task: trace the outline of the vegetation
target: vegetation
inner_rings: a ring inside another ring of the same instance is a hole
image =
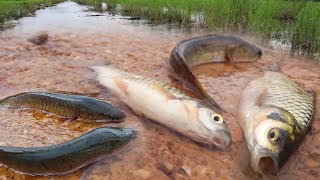
[[[0,28],[2,23],[9,20],[18,18],[29,15],[31,13],[40,8],[43,8],[47,6],[53,6],[51,5],[64,1],[62,0],[0,0]]]
[[[137,16],[148,20],[149,23],[174,23],[181,26],[205,28],[217,32],[221,31],[234,32],[250,32],[266,40],[273,39],[277,39],[291,46],[291,51],[300,54],[308,53],[312,54],[316,53],[320,54],[320,0],[225,0],[73,0],[81,4],[90,5],[97,11],[102,11],[102,3],[105,2],[108,6],[108,11],[120,13],[126,15]],[[52,5],[65,0],[0,0],[0,27],[3,22],[13,19],[28,15],[37,9]]]
[[[242,32],[251,32],[261,37],[266,40],[273,38],[280,40],[287,44],[291,45],[291,51],[297,53],[320,53],[320,4],[319,0],[307,1],[309,0],[74,0],[81,4],[91,5],[97,10],[101,10],[101,3],[106,2],[108,6],[108,10],[117,12],[125,15],[138,16],[146,19],[151,23],[176,23],[182,26],[190,26],[204,28],[215,31]]]

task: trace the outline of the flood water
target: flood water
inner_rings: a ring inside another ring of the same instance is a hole
[[[212,149],[201,145],[145,118],[141,118],[133,113],[127,106],[115,97],[95,80],[95,75],[88,67],[94,65],[111,64],[116,67],[136,74],[160,80],[181,87],[179,83],[173,80],[167,70],[167,60],[173,47],[181,40],[199,35],[198,33],[168,28],[164,26],[149,26],[141,22],[131,22],[117,15],[89,16],[98,13],[87,11],[87,8],[71,2],[65,2],[53,7],[37,11],[35,17],[25,17],[20,20],[14,29],[0,33],[0,98],[26,91],[42,90],[54,92],[63,91],[83,94],[104,99],[124,111],[127,116],[124,123],[114,125],[99,123],[67,122],[52,115],[32,110],[0,109],[0,145],[29,147],[50,145],[67,141],[98,127],[106,126],[134,127],[138,132],[137,138],[130,147],[110,158],[106,158],[66,176],[36,177],[22,175],[0,165],[0,179],[41,179],[45,178],[66,179],[205,179],[253,179],[257,178],[286,179],[320,179],[320,65],[310,60],[288,56],[279,52],[262,47],[251,37],[243,37],[263,48],[263,57],[255,63],[247,64],[240,64],[238,68],[223,64],[204,65],[194,68],[204,87],[214,99],[226,109],[227,113],[222,114],[232,133],[232,143],[231,147],[223,151]],[[298,149],[275,177],[263,177],[250,173],[242,173],[243,168],[240,159],[244,138],[237,117],[237,113],[240,94],[248,82],[262,75],[264,71],[269,69],[275,62],[281,66],[281,71],[307,90],[313,91],[318,95],[316,99],[316,110],[312,128]],[[49,41],[40,47],[25,40],[42,31],[46,31],[49,35]]]

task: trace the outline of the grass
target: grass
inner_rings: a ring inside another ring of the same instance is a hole
[[[16,19],[21,17],[26,16],[40,8],[43,8],[47,6],[53,6],[51,5],[64,1],[62,0],[0,0],[0,25],[9,20]]]
[[[137,16],[148,20],[149,23],[174,23],[182,26],[204,28],[217,32],[250,32],[260,37],[265,40],[276,39],[280,40],[287,44],[291,45],[291,52],[301,54],[320,54],[320,4],[319,0],[227,0],[73,0],[81,4],[90,5],[97,11],[102,11],[102,2],[106,2],[108,6],[108,10],[126,15]],[[65,0],[0,0],[0,25],[9,20],[18,18],[29,15],[39,8],[43,8]]]
[[[214,31],[241,32],[250,32],[266,40],[270,40],[272,37],[291,45],[291,52],[296,53],[303,54],[307,53],[311,54],[320,52],[320,4],[319,0],[307,1],[309,0],[74,0],[80,4],[93,5],[95,9],[101,9],[101,3],[106,2],[108,6],[108,10],[117,12],[126,15],[137,16],[147,19],[149,23],[174,23],[184,26],[190,26],[209,29]]]

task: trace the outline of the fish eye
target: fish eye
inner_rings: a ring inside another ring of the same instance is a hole
[[[210,117],[212,121],[213,120],[217,122],[220,123],[224,122],[223,121],[223,119],[220,115],[211,113]]]
[[[280,130],[275,128],[274,128],[270,130],[268,134],[268,137],[271,142],[276,143],[280,141]]]

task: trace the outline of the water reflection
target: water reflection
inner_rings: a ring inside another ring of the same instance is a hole
[[[16,27],[1,34],[0,39],[0,98],[26,91],[38,90],[71,92],[89,95],[102,98],[121,108],[127,115],[126,121],[116,126],[136,128],[139,132],[133,150],[126,152],[121,152],[112,158],[108,158],[63,177],[54,177],[58,179],[72,178],[93,179],[126,179],[130,177],[137,179],[236,179],[260,178],[252,174],[246,175],[241,173],[240,156],[242,154],[239,150],[243,141],[243,135],[237,120],[237,105],[240,93],[249,81],[259,76],[275,62],[280,64],[282,72],[288,75],[296,82],[308,90],[312,90],[320,95],[320,67],[310,60],[298,59],[275,53],[265,48],[263,58],[255,63],[251,64],[240,64],[238,69],[226,64],[203,65],[195,68],[196,73],[200,79],[204,87],[214,99],[218,101],[227,111],[223,116],[231,131],[233,139],[231,147],[224,151],[217,151],[200,146],[192,141],[158,124],[137,116],[106,89],[97,83],[89,66],[111,63],[117,68],[129,71],[133,73],[171,83],[168,76],[166,60],[175,44],[183,39],[198,35],[199,32],[180,30],[163,26],[152,26],[142,23],[133,23],[118,16],[86,16],[97,13],[89,11],[84,7],[71,2],[66,2],[53,7],[37,11],[35,17],[22,18]],[[13,110],[1,109],[0,124],[1,130],[0,137],[2,145],[33,146],[41,146],[64,142],[100,126],[109,126],[93,123],[73,122],[69,124],[48,115],[34,115],[32,111],[18,112]],[[312,129],[296,152],[291,157],[279,174],[279,179],[318,179],[320,171],[320,154],[317,150],[320,145],[320,111],[320,98],[318,94],[316,111]],[[39,47],[25,40],[40,31],[46,31],[49,35],[47,43]],[[37,179],[38,177],[25,176],[14,172],[4,167],[0,167],[0,179]],[[174,80],[173,85],[181,87],[179,83]]]

